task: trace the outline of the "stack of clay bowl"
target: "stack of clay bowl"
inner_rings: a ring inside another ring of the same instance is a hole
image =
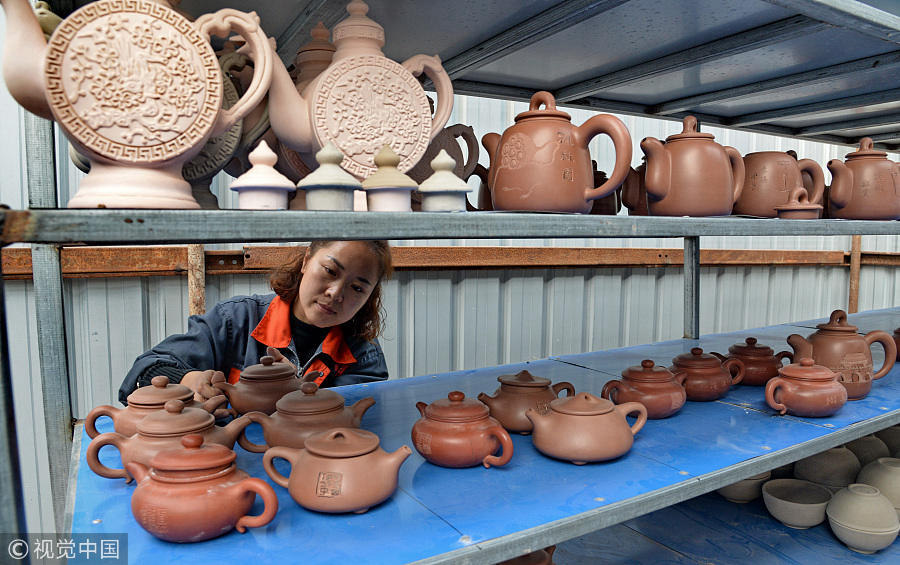
[[[893,457],[900,455],[900,425],[895,425],[877,432],[874,435],[880,439],[885,443]]]
[[[861,468],[860,462],[855,454],[845,447],[836,447],[798,461],[794,465],[794,478],[811,482],[827,488],[834,493],[854,482]]]
[[[763,473],[749,477],[748,478],[719,489],[716,491],[728,501],[738,503],[747,503],[761,497],[763,484],[770,480],[772,474],[771,470]]]
[[[891,452],[885,443],[880,439],[874,435],[868,435],[849,442],[844,446],[855,454],[860,463],[861,467],[864,467],[870,463],[880,458],[890,456]]]
[[[865,484],[854,483],[835,493],[826,510],[831,528],[836,537],[854,551],[870,554],[890,546],[900,531],[900,522],[896,511],[891,502],[875,487]]]
[[[856,482],[869,485],[878,488],[881,492],[891,503],[900,517],[900,458],[883,457],[875,460],[863,467],[858,476]]]
[[[786,478],[770,480],[762,486],[762,492],[765,505],[770,514],[775,518],[787,526],[796,529],[806,529],[817,525],[823,522],[825,518],[826,508],[832,497],[831,491],[823,486],[804,480]]]

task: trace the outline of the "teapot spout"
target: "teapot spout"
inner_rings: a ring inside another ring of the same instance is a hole
[[[273,53],[273,65],[272,78],[268,95],[268,108],[271,127],[279,141],[299,153],[309,153],[313,151],[313,133],[309,115],[308,102],[298,91],[286,68],[277,54]]]
[[[53,116],[46,98],[44,80],[44,62],[47,46],[44,34],[28,0],[0,0],[6,16],[7,24],[4,41],[3,76],[9,92],[18,103],[28,111],[41,117],[52,120]]]
[[[812,344],[805,338],[797,334],[791,334],[787,339],[787,341],[794,351],[794,359],[798,359],[806,357],[812,358],[813,356]]]
[[[848,203],[851,195],[854,179],[852,170],[846,166],[844,162],[838,159],[832,159],[827,163],[827,167],[832,174],[832,184],[830,185],[829,198],[831,204],[838,208],[844,208]]]
[[[663,142],[655,138],[647,137],[641,141],[640,146],[647,158],[644,175],[644,186],[648,196],[656,200],[661,200],[667,195],[669,187],[671,174],[671,161],[670,156]]]
[[[495,403],[496,397],[489,396],[487,393],[481,392],[477,397],[478,400],[486,405],[490,408],[493,408]]]
[[[358,401],[351,406],[351,411],[353,415],[353,423],[358,427],[364,414],[369,408],[375,404],[375,399],[372,397],[367,397]]]
[[[247,415],[243,415],[228,423],[228,424],[221,429],[231,446],[237,441],[238,437],[241,433],[252,421]]]
[[[495,152],[499,144],[501,137],[499,134],[492,132],[484,135],[481,140],[482,144],[488,152],[489,160],[489,167],[493,167],[494,165],[493,161]]]
[[[149,476],[149,469],[143,464],[139,462],[132,461],[125,464],[125,468],[130,475],[139,483]]]
[[[542,414],[536,410],[532,408],[528,408],[525,412],[525,416],[533,423],[534,433],[539,433],[539,430],[543,430],[546,426],[548,417],[546,414]]]
[[[388,453],[384,459],[384,464],[387,471],[392,475],[396,475],[399,471],[399,469],[402,464],[411,454],[411,450],[407,445],[403,445],[397,450],[392,453]]]

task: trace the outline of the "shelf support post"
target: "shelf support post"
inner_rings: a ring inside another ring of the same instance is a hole
[[[849,287],[848,308],[848,313],[854,313],[858,312],[859,304],[859,290],[861,262],[861,235],[852,235],[851,240],[850,269]]]
[[[694,236],[684,237],[684,338],[695,339],[699,338],[700,280],[700,236]]]

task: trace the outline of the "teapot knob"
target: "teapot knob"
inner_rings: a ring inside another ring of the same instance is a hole
[[[465,398],[465,394],[460,391],[453,391],[448,394],[448,399],[452,402],[462,402]]]
[[[165,403],[165,408],[168,413],[176,414],[182,412],[184,408],[184,403],[182,400],[174,399],[175,400],[170,400]]]
[[[812,367],[814,364],[814,360],[810,358],[804,358],[800,360],[800,365],[804,367]]]
[[[151,381],[152,386],[159,388],[166,388],[170,382],[167,376],[159,375],[152,378]]]
[[[698,121],[696,117],[692,115],[688,115],[683,118],[683,133],[696,133],[698,130]]]
[[[260,359],[261,364],[262,364],[266,366],[271,366],[274,362],[274,357],[266,355],[267,356],[262,356]]]
[[[184,447],[188,449],[197,449],[201,447],[204,440],[202,435],[198,434],[188,434],[183,436],[181,442]]]
[[[652,369],[655,365],[654,361],[647,359],[641,361],[641,366],[646,370]]]
[[[754,337],[749,337],[745,339],[746,344],[751,347],[756,345],[758,340]]]
[[[834,311],[833,311],[830,317],[829,324],[833,325],[838,324],[845,324],[847,319],[847,315],[845,311],[839,309]]]
[[[703,349],[698,347],[696,347],[691,349],[691,354],[695,356],[701,356],[703,353]]]
[[[306,395],[314,395],[317,391],[319,387],[315,382],[308,381],[301,384],[300,390]]]

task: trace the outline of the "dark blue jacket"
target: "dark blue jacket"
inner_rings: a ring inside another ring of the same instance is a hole
[[[371,342],[361,338],[345,339],[340,327],[332,328],[309,361],[301,368],[290,330],[291,306],[275,294],[261,296],[239,296],[220,302],[204,315],[189,317],[187,333],[173,335],[138,357],[119,389],[119,400],[125,404],[127,396],[139,386],[147,386],[153,376],[164,375],[177,383],[189,371],[210,369],[222,371],[230,382],[237,382],[242,368],[259,363],[268,346],[277,347],[290,362],[299,367],[298,376],[314,370],[324,374],[315,381],[322,386],[336,386],[383,380],[388,377],[384,355],[377,341]]]

